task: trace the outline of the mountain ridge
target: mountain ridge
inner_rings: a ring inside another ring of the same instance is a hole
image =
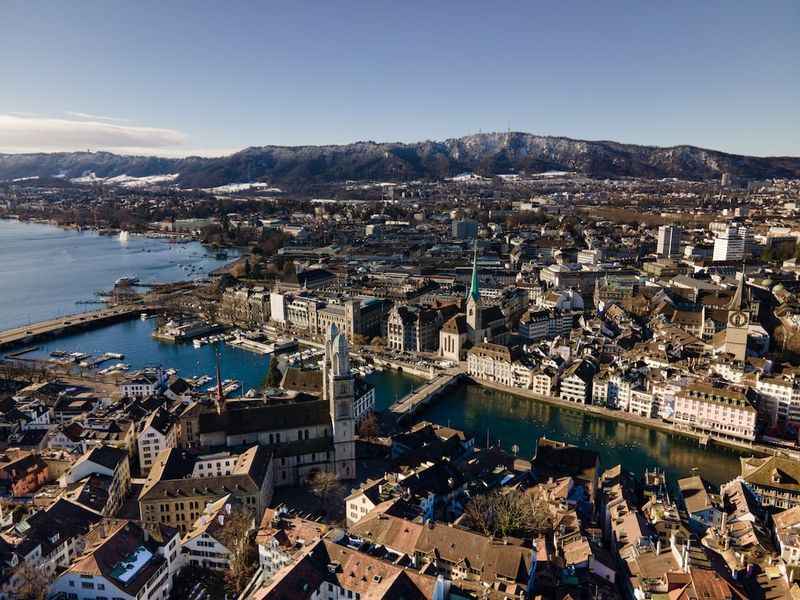
[[[552,170],[576,172],[599,178],[633,177],[702,180],[714,179],[725,173],[745,179],[800,178],[800,157],[779,156],[761,157],[733,154],[686,144],[666,147],[623,143],[610,140],[583,140],[560,136],[544,136],[520,132],[496,132],[475,134],[438,141],[428,140],[413,143],[360,141],[348,144],[287,146],[272,145],[250,146],[227,156],[170,158],[151,156],[120,155],[109,152],[81,152],[0,154],[0,180],[40,176],[76,178],[92,173],[103,178],[124,175],[135,177],[177,174],[176,183],[182,187],[205,188],[234,183],[262,181],[289,188],[308,183],[329,183],[348,180],[376,180],[397,181],[451,177],[465,171],[488,176],[514,172],[534,173]]]

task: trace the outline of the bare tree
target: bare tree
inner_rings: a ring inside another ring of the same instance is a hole
[[[252,536],[254,526],[252,514],[246,508],[237,507],[224,517],[224,525],[221,530],[220,540],[230,553],[228,557],[229,567],[224,576],[227,587],[239,594],[251,579],[256,569],[257,563],[257,555]]]
[[[465,525],[486,536],[491,536],[494,532],[494,495],[482,494],[473,497],[468,503],[465,508]]]
[[[485,535],[502,537],[511,536],[528,536],[538,532],[546,531],[552,528],[552,516],[550,510],[550,505],[545,492],[534,488],[525,492],[514,490],[506,492],[494,492],[473,497],[465,508],[465,525]]]
[[[334,517],[341,513],[345,489],[336,477],[335,473],[326,471],[316,471],[309,476],[308,485],[311,491],[319,500],[327,515]]]
[[[46,600],[53,578],[47,575],[43,568],[36,568],[27,562],[23,562],[14,572],[12,579],[16,584],[16,589],[14,597],[23,600]]]

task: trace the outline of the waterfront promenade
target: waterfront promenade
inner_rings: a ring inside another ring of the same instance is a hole
[[[0,350],[5,350],[18,345],[33,343],[39,339],[63,334],[68,332],[97,326],[130,318],[142,312],[147,312],[149,308],[139,305],[126,305],[60,317],[7,330],[0,333]]]

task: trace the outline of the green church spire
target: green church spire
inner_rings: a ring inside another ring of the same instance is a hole
[[[467,299],[472,298],[475,302],[479,301],[480,297],[478,277],[477,268],[477,240],[475,241],[474,252],[473,267],[471,279],[471,287]]]

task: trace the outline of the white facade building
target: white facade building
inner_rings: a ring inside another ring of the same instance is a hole
[[[752,235],[749,229],[745,226],[729,226],[719,233],[714,242],[713,261],[742,261],[749,253]]]
[[[657,255],[661,258],[675,258],[680,256],[680,248],[682,236],[682,228],[672,225],[661,225],[658,230]]]

